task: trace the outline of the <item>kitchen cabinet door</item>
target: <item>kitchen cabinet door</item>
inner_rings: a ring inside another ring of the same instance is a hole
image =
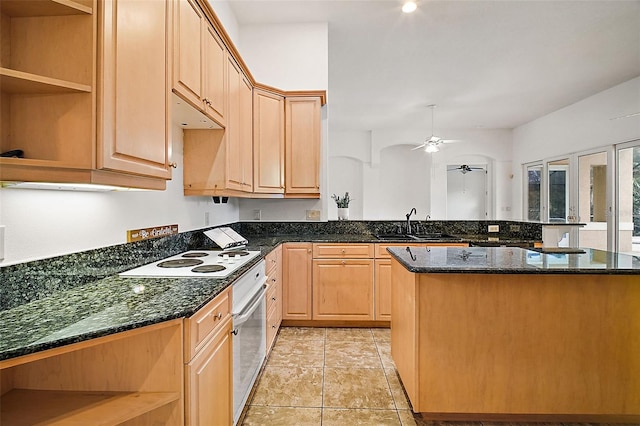
[[[232,363],[233,355],[231,334],[232,324],[230,317],[221,329],[212,337],[210,341],[193,359],[185,368],[186,389],[185,396],[185,404],[186,424],[195,426],[200,425],[233,425],[233,378]]]
[[[391,321],[391,259],[375,259],[375,320],[384,321]]]
[[[265,193],[280,194],[284,193],[285,132],[284,111],[284,97],[258,89],[254,91],[254,184],[254,193]]]
[[[332,259],[315,259],[313,263],[313,320],[374,320],[373,296],[374,261],[370,259],[350,259],[346,260]]]
[[[203,43],[203,69],[202,73],[203,83],[203,97],[204,112],[211,118],[220,124],[224,124],[226,93],[226,71],[225,62],[227,54],[226,49],[220,38],[211,25],[205,22],[205,31]]]
[[[172,20],[172,2],[103,0],[98,2],[102,29],[99,33],[98,67],[98,145],[97,168],[171,180],[170,157],[170,129],[169,108],[170,79],[169,30]]]
[[[201,110],[203,90],[202,72],[203,64],[202,60],[203,26],[204,15],[200,8],[194,0],[177,0],[175,18],[173,55],[174,59],[174,78],[173,89],[183,98]]]
[[[240,141],[240,165],[242,173],[242,190],[246,192],[253,192],[253,89],[251,84],[241,71],[240,76],[239,98],[240,114],[239,133]]]
[[[318,198],[320,193],[319,175],[320,167],[321,121],[321,101],[319,97],[287,97],[285,101],[285,121],[286,125],[285,136],[285,194],[300,197]]]
[[[243,190],[243,178],[241,156],[241,114],[240,93],[242,81],[240,69],[231,56],[228,56],[227,63],[228,87],[228,116],[227,125],[225,132],[227,154],[226,161],[226,188],[241,191]]]
[[[312,308],[311,304],[312,290],[312,243],[286,243],[283,247],[283,320],[291,319],[294,320],[312,320]]]

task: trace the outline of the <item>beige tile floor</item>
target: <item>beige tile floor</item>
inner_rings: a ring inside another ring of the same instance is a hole
[[[249,402],[243,424],[247,426],[259,425],[296,426],[316,425],[329,426],[375,425],[484,426],[521,426],[525,424],[478,422],[427,422],[414,417],[390,356],[390,329],[342,328],[316,328],[282,327],[252,398]],[[564,424],[564,426],[582,426],[588,424]],[[537,425],[552,426],[551,422]]]

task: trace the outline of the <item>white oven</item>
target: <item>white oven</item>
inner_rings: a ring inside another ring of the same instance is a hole
[[[237,423],[250,392],[265,358],[266,348],[266,302],[265,295],[266,289],[265,262],[262,260],[236,281],[233,285],[233,377],[234,425]]]

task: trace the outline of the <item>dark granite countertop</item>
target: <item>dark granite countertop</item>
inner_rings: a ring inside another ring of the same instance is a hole
[[[122,253],[105,255],[107,260],[94,259],[82,253],[71,259],[68,265],[56,259],[45,261],[25,273],[21,280],[30,280],[29,276],[42,276],[52,289],[23,290],[43,293],[36,297],[24,297],[24,301],[9,306],[0,312],[0,361],[20,356],[145,326],[177,318],[189,317],[219,294],[262,258],[258,257],[224,279],[196,278],[143,278],[119,277],[116,273],[184,251],[185,246],[173,246],[169,245],[154,258],[139,256],[127,256]],[[403,243],[402,239],[381,241],[370,233],[310,234],[302,232],[298,234],[270,236],[258,235],[246,235],[251,250],[261,250],[263,256],[267,254],[280,243],[288,242],[383,243]],[[465,235],[433,242],[473,242],[473,236]],[[207,248],[189,244],[188,249]],[[18,273],[22,267],[18,267],[13,273]],[[59,284],[69,280],[69,285]],[[12,285],[19,285],[14,278]],[[487,237],[475,236],[480,240]]]
[[[453,247],[404,247],[394,247],[388,249],[389,253],[411,272],[418,273],[445,273],[534,274],[544,273],[561,274],[603,274],[640,275],[640,257],[585,248],[579,249],[580,253],[546,253],[514,247],[471,247],[467,248]]]

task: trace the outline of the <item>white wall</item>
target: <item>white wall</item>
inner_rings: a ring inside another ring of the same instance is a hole
[[[609,146],[640,138],[640,115],[623,118],[618,118],[640,112],[640,77],[638,77],[587,98],[514,129],[513,138],[513,196],[514,218],[518,219],[522,218],[523,197],[522,164],[562,155],[570,154],[595,148]]]
[[[370,220],[400,220],[414,206],[418,211],[418,217],[424,218],[428,214],[433,219],[447,219],[447,166],[451,164],[486,164],[489,171],[487,184],[490,191],[489,204],[490,218],[511,219],[511,130],[481,130],[442,129],[439,133],[460,141],[444,145],[439,152],[432,154],[419,150],[410,150],[431,133],[418,125],[412,129],[405,128],[398,130],[376,130],[368,132],[331,132],[329,144],[329,193],[340,193],[348,188],[354,199],[362,202],[362,218]],[[354,169],[363,171],[358,180],[352,171],[347,175],[342,157],[360,161],[361,166],[353,165]],[[329,208],[329,219],[335,219],[338,213]],[[355,205],[355,218],[360,218],[359,205]]]
[[[309,24],[263,25],[241,25],[238,49],[257,82],[284,90],[328,90],[328,23],[311,23]],[[322,112],[322,143],[320,179],[321,199],[291,200],[266,200],[244,199],[239,200],[240,216],[242,220],[253,220],[253,210],[261,210],[262,220],[306,220],[306,210],[321,210],[321,220],[327,219],[327,153],[329,126],[328,107],[324,106]]]
[[[231,199],[229,203],[215,205],[210,197],[183,197],[183,151],[182,130],[174,125],[173,132],[173,159],[178,165],[165,191],[97,192],[79,192],[21,189],[0,189],[0,223],[6,226],[5,235],[5,258],[1,266],[119,244],[126,243],[126,230],[178,223],[180,232],[205,228],[205,212],[209,213],[210,226],[238,221],[239,211],[237,200]]]

